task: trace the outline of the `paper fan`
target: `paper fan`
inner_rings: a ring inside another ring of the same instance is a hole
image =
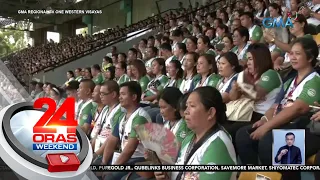
[[[177,154],[178,156],[179,146],[178,142],[175,137],[175,136],[170,130],[166,128],[162,125],[154,123],[145,123],[147,124],[140,125],[135,128],[139,139],[145,148],[155,152],[163,164],[173,164],[176,162]]]

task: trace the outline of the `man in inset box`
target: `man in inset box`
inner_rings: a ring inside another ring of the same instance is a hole
[[[295,140],[295,136],[292,132],[288,132],[285,137],[287,145],[283,146],[279,149],[277,154],[275,157],[275,162],[278,163],[280,162],[282,164],[301,164],[302,162],[301,153],[300,148],[293,145]]]

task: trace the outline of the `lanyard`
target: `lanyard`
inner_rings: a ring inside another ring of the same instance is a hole
[[[220,127],[217,123],[211,127],[205,134],[204,136],[200,138],[200,140],[196,143],[194,143],[195,139],[195,135],[192,139],[189,145],[188,146],[185,156],[186,157],[184,163],[184,165],[186,165],[195,152],[204,144],[206,140],[207,140],[214,134],[220,130]],[[179,174],[177,176],[176,180],[181,180],[184,173],[183,172],[179,172]]]
[[[128,117],[126,116],[127,114],[124,116],[124,120],[122,124],[121,135],[120,139],[120,143],[122,143],[123,138],[125,130],[125,127],[128,121],[131,117],[131,116],[135,114],[138,109],[139,111],[139,107]]]
[[[303,77],[303,78],[298,84],[297,80],[298,76],[295,77],[293,84],[293,86],[290,90],[287,96],[287,97],[291,97],[293,94],[295,90],[300,84],[300,83],[304,81],[305,79],[306,78],[311,74],[316,71],[313,71],[315,70],[311,71],[310,73]]]

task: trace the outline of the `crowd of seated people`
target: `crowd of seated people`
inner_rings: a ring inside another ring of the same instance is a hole
[[[306,159],[316,154],[313,164],[319,165],[320,158],[319,129],[310,130],[308,124],[313,123],[320,123],[320,112],[312,112],[310,106],[320,106],[320,77],[318,73],[318,60],[319,50],[316,42],[306,28],[311,17],[315,21],[319,14],[315,8],[320,2],[314,0],[311,7],[296,7],[299,2],[291,1],[291,14],[298,13],[293,21],[293,27],[285,30],[273,29],[264,30],[261,26],[261,20],[270,15],[277,17],[289,10],[283,6],[283,1],[267,2],[260,0],[238,1],[217,10],[200,10],[190,19],[184,18],[180,28],[176,19],[170,19],[170,30],[142,40],[126,52],[117,52],[116,47],[112,47],[112,52],[104,57],[101,65],[95,64],[90,67],[67,71],[66,84],[58,86],[48,83],[33,82],[33,90],[32,95],[35,99],[41,97],[53,97],[60,106],[66,96],[76,98],[76,115],[80,126],[90,139],[94,153],[92,163],[100,165],[111,164],[115,165],[132,164],[146,161],[145,149],[138,139],[135,126],[149,122],[162,124],[176,135],[181,148],[175,164],[189,165],[208,164],[257,164],[272,165],[272,129],[305,129],[305,151]],[[170,173],[162,172],[150,173],[104,172],[96,174],[103,179],[218,179],[237,179],[237,172],[174,172]],[[282,179],[301,179],[300,172],[282,172]],[[307,9],[315,13],[310,17],[306,16]],[[319,172],[314,172],[315,179],[319,179]],[[234,113],[240,111],[246,113]],[[283,73],[284,68],[287,72]]]
[[[44,44],[32,47],[31,46],[18,52],[14,53],[2,58],[3,61],[7,62],[7,66],[19,80],[25,83],[29,81],[23,76],[27,75],[31,75],[43,70],[49,69],[73,60],[87,54],[89,54],[98,49],[127,36],[127,34],[143,29],[151,27],[158,30],[166,28],[170,29],[169,21],[178,17],[182,17],[189,13],[190,14],[193,10],[191,6],[187,9],[182,7],[181,1],[179,5],[180,7],[175,12],[171,11],[160,16],[153,16],[132,25],[121,28],[118,26],[115,28],[109,29],[102,33],[97,33],[93,35],[84,35],[80,34],[73,37],[69,37],[62,39],[60,43],[56,43],[51,40]],[[183,21],[183,18],[179,18],[180,25]],[[199,8],[199,4],[196,4],[196,8]]]

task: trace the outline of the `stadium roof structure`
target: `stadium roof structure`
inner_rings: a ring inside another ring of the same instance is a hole
[[[74,9],[79,9],[81,4],[92,0],[0,0],[1,5],[0,8],[0,28],[9,29],[21,29],[18,23],[24,22],[28,22],[44,24],[49,24],[53,25],[62,23],[57,23],[56,20],[55,15],[49,15],[45,14],[41,15],[33,14],[34,15],[28,14],[18,14],[19,10],[51,10]],[[7,27],[12,24],[14,26]]]

